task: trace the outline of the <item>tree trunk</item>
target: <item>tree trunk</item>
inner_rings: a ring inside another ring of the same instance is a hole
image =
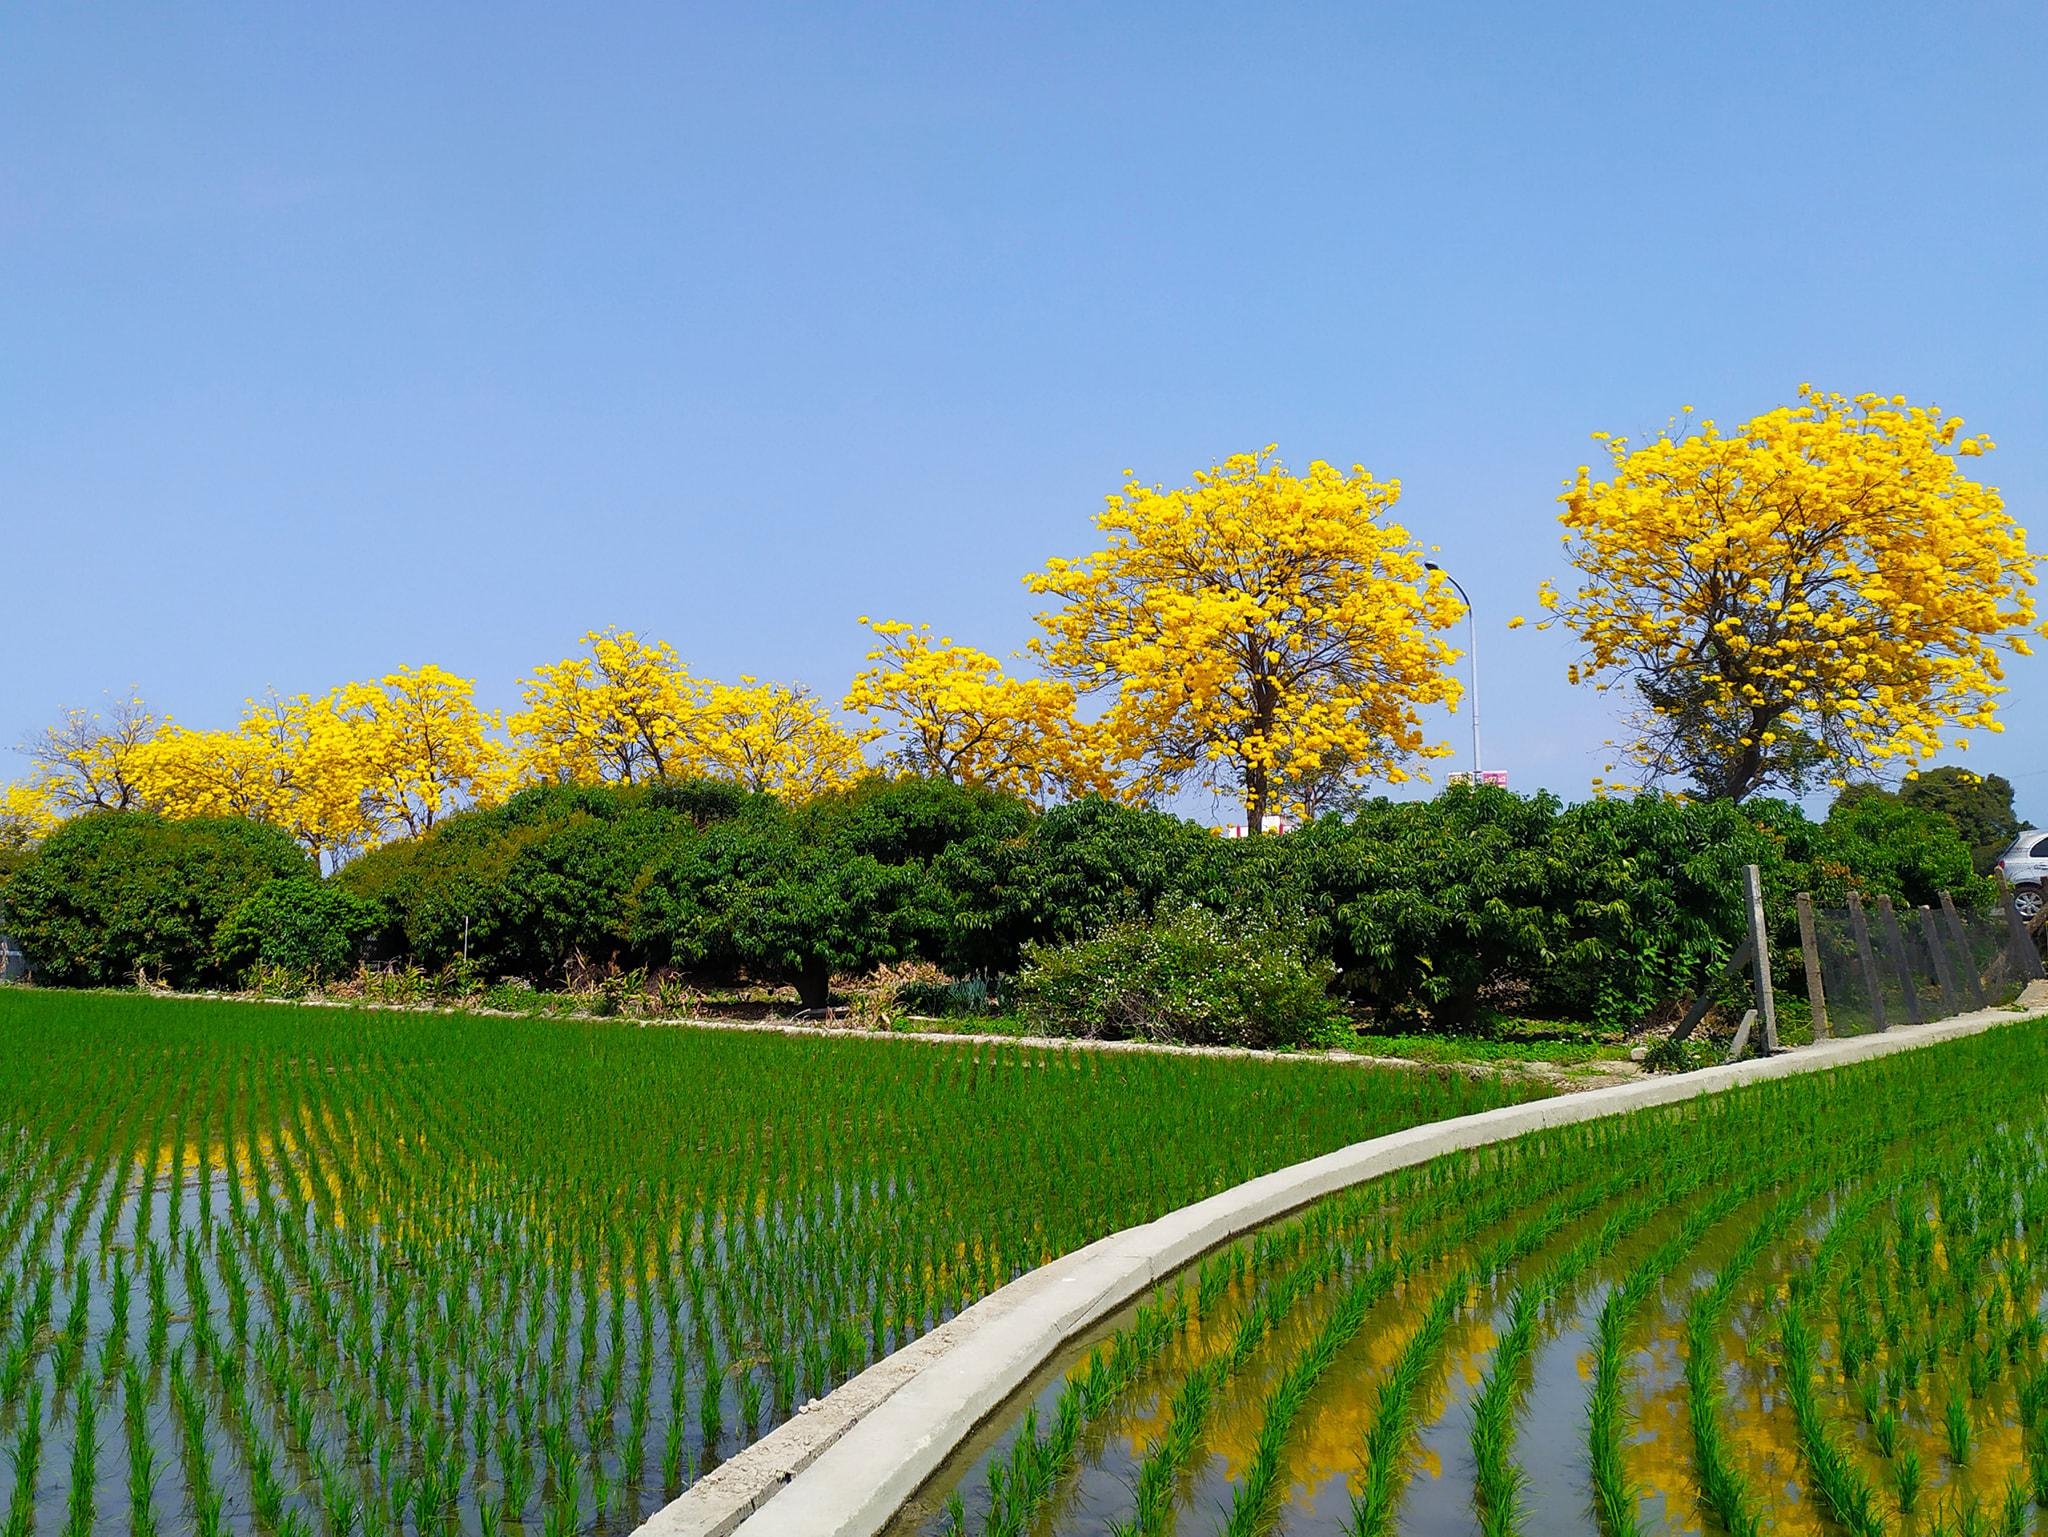
[[[1271,804],[1271,770],[1269,762],[1260,761],[1246,765],[1246,795],[1247,832],[1254,835],[1262,834],[1264,821]],[[1252,690],[1257,734],[1262,743],[1270,743],[1276,710],[1271,684],[1262,669],[1255,669]]]

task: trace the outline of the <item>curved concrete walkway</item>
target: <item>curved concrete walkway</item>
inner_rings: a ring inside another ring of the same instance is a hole
[[[2024,1007],[1984,1010],[1933,1024],[1809,1046],[1764,1059],[1533,1101],[1378,1137],[1255,1179],[1144,1225],[1112,1235],[1022,1276],[854,1378],[701,1480],[640,1527],[639,1537],[874,1537],[968,1435],[1074,1335],[1112,1314],[1211,1249],[1334,1191],[1449,1153],[1547,1128],[1673,1103],[1744,1084],[1828,1069],[2039,1018],[2048,1007],[2048,984],[2036,984],[2023,997]]]

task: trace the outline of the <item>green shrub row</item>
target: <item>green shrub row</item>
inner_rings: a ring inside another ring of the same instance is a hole
[[[795,987],[807,1005],[823,1004],[831,975],[921,958],[960,976],[1023,975],[1027,1008],[1080,1030],[1240,1039],[1311,1032],[1327,1019],[1326,996],[1385,1019],[1463,1026],[1489,1006],[1603,1024],[1632,1023],[1699,986],[1742,933],[1741,866],[1760,865],[1773,919],[1789,942],[1794,891],[1839,906],[1850,886],[1913,904],[1984,893],[1949,819],[1889,796],[1847,797],[1819,822],[1786,803],[1684,803],[1653,797],[1562,806],[1554,797],[1455,787],[1427,802],[1376,801],[1284,836],[1232,841],[1173,815],[1091,800],[1040,813],[1004,796],[938,781],[878,780],[793,808],[722,785],[537,788],[356,860],[325,882],[283,833],[247,822],[165,822],[143,814],[93,815],[68,823],[1,878],[8,923],[39,980],[62,985],[122,985],[141,972],[179,987],[234,981],[256,964],[333,977],[368,959],[548,983],[580,965],[677,971],[709,985],[742,979]],[[1199,999],[1174,979],[1188,974],[1215,979]]]

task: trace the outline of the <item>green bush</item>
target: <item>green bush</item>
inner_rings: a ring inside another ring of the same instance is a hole
[[[1632,1027],[1668,1000],[1691,993],[1715,973],[1746,930],[1742,867],[1756,862],[1768,879],[1782,860],[1777,843],[1742,809],[1728,802],[1684,803],[1660,795],[1586,802],[1559,812],[1544,844],[1550,907],[1545,964],[1531,975],[1530,1010],[1543,1017],[1573,1018],[1606,1028]]]
[[[658,962],[715,977],[744,975],[756,981],[794,985],[805,1008],[825,1007],[832,975],[914,957],[931,958],[942,952],[951,928],[950,904],[930,865],[961,841],[1000,842],[1025,824],[1030,811],[1019,801],[936,781],[878,779],[787,811],[769,808],[710,827],[700,839],[668,849],[647,870],[634,895],[633,936]]]
[[[1117,925],[1146,921],[1166,905],[1194,903],[1219,908],[1231,907],[1232,848],[1209,830],[1173,815],[1091,798],[1033,816],[1006,837],[983,830],[948,847],[933,868],[949,909],[941,951],[930,958],[959,972],[1013,973],[1026,946],[1078,940]]]
[[[386,917],[377,939],[380,952],[437,972],[464,956],[484,976],[558,981],[575,958],[632,969],[648,959],[630,934],[635,891],[650,864],[726,821],[773,810],[773,803],[723,784],[642,786],[546,786],[523,791],[501,806],[452,816],[424,837],[386,845],[347,865],[335,879],[344,889],[375,904]]]
[[[1281,926],[1237,921],[1206,909],[1187,907],[1170,911],[1149,922],[1115,925],[1091,939],[1027,948],[1015,992],[1026,1022],[1044,1033],[1260,1047],[1321,1043],[1343,1027],[1344,1015],[1328,992],[1333,969]]]
[[[1920,771],[1901,785],[1897,796],[1906,804],[1945,815],[1972,853],[1973,865],[1979,875],[1989,875],[1997,859],[2025,825],[2015,811],[2013,786],[1998,774],[1981,775],[1951,764]]]
[[[236,907],[222,923],[215,937],[216,961],[228,976],[239,979],[258,966],[283,971],[312,982],[345,978],[356,971],[365,945],[380,925],[378,908],[337,885],[296,879],[272,879]]]
[[[1788,839],[1788,852],[1802,867],[1794,873],[1822,907],[1844,906],[1849,888],[1859,889],[1868,898],[1882,894],[1909,906],[1937,905],[1941,891],[1949,890],[1959,902],[1985,900],[1989,886],[1976,872],[1971,851],[1948,814],[1880,791],[1852,790],[1838,798],[1821,824],[1806,824],[1804,843]]]
[[[66,986],[109,986],[130,984],[140,975],[178,987],[206,985],[224,979],[213,941],[226,916],[268,882],[280,879],[314,884],[318,878],[310,857],[281,829],[241,819],[166,820],[149,813],[122,812],[81,815],[58,827],[14,872],[7,889],[8,925],[38,982]]]
[[[1950,811],[1876,790],[1844,794],[1823,822],[1784,802],[1699,803],[1654,796],[1563,806],[1554,797],[1457,786],[1427,801],[1374,800],[1285,836],[1229,841],[1179,816],[1092,799],[1037,813],[1018,800],[941,781],[875,778],[795,808],[724,784],[535,788],[353,861],[329,885],[334,899],[268,894],[214,944],[216,928],[266,881],[312,874],[284,834],[245,823],[164,823],[146,816],[80,818],[0,877],[17,936],[42,981],[126,982],[139,967],[183,985],[252,965],[337,973],[357,955],[365,922],[373,955],[428,975],[557,984],[583,963],[624,972],[676,969],[698,982],[794,984],[807,1007],[826,1003],[832,976],[915,959],[981,980],[1015,975],[1028,956],[1049,977],[1053,950],[1147,932],[1184,934],[1196,908],[1248,932],[1286,934],[1284,949],[1380,1023],[1462,1031],[1503,1012],[1631,1028],[1708,983],[1746,930],[1741,867],[1760,867],[1775,945],[1796,957],[1795,892],[1839,908],[1851,887],[1909,905],[1985,897]]]
[[[1716,1059],[1710,1044],[1699,1040],[1680,1042],[1666,1036],[1649,1047],[1641,1064],[1646,1073],[1682,1073],[1713,1065]]]

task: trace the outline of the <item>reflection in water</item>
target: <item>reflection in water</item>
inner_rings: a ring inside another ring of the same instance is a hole
[[[1526,1363],[1527,1386],[1515,1422],[1514,1459],[1525,1475],[1518,1528],[1527,1537],[1566,1537],[1597,1530],[1588,1465],[1588,1401],[1595,1373],[1594,1324],[1614,1285],[1738,1177],[1753,1194],[1704,1229],[1636,1309],[1626,1337],[1624,1466],[1647,1532],[1719,1537],[1722,1528],[1703,1500],[1687,1376],[1687,1305],[1725,1273],[1729,1305],[1716,1316],[1720,1438],[1765,1532],[1817,1537],[1840,1530],[1821,1509],[1791,1409],[1781,1333],[1795,1295],[1813,1333],[1812,1383],[1827,1435],[1871,1489],[1886,1530],[1912,1537],[1958,1529],[1958,1511],[1974,1500],[1984,1533],[2005,1528],[2029,1463],[2017,1384],[2033,1377],[2048,1419],[2043,1279],[2035,1264],[2048,1223],[2048,1155],[2030,1123],[2015,1129],[1980,1112],[2009,1086],[1932,1076],[1889,1094],[1881,1124],[1867,1114],[1872,1097],[1843,1078],[1832,1090],[1835,1122],[1808,1105],[1769,1123],[1770,1138],[1739,1132],[1733,1098],[1678,1129],[1597,1150],[1582,1147],[1583,1177],[1535,1187],[1548,1154],[1530,1154],[1519,1208],[1462,1231],[1452,1253],[1422,1232],[1403,1240],[1409,1269],[1342,1349],[1292,1422],[1283,1460],[1284,1499],[1274,1527],[1284,1537],[1332,1537],[1349,1530],[1382,1388],[1444,1282],[1570,1190],[1594,1190],[1600,1201],[1470,1295],[1418,1378],[1397,1528],[1402,1537],[1443,1537],[1475,1531],[1474,1404],[1499,1345],[1509,1297],[1587,1233],[1605,1234],[1545,1306]],[[1109,1537],[1131,1519],[1136,1470],[1168,1429],[1174,1396],[1192,1369],[1218,1358],[1263,1281],[1240,1280],[1091,1435],[1080,1464],[1032,1528],[1034,1537]],[[1226,1379],[1180,1490],[1175,1529],[1185,1535],[1218,1532],[1253,1459],[1274,1384],[1321,1330],[1346,1279],[1341,1267],[1307,1290]],[[981,1532],[976,1494],[988,1462],[1015,1432],[1017,1406],[997,1417],[931,1486],[965,1494],[969,1532]],[[930,1491],[905,1511],[891,1537],[934,1536],[946,1526]],[[1960,1467],[1949,1451],[1943,1413],[1953,1393],[1968,1409],[1971,1449]],[[1913,1515],[1900,1511],[1896,1472],[1906,1452],[1919,1456],[1923,1483]],[[1685,1190],[1667,1201],[1631,1204],[1616,1169],[1638,1169],[1643,1190]],[[1756,1179],[1752,1147],[1785,1145],[1787,1174]],[[2038,1084],[2018,1096],[2034,1117],[2048,1111],[2048,1095]],[[1056,1369],[1032,1385],[1042,1411],[1058,1393]],[[2028,1531],[2042,1518],[2014,1505]]]

